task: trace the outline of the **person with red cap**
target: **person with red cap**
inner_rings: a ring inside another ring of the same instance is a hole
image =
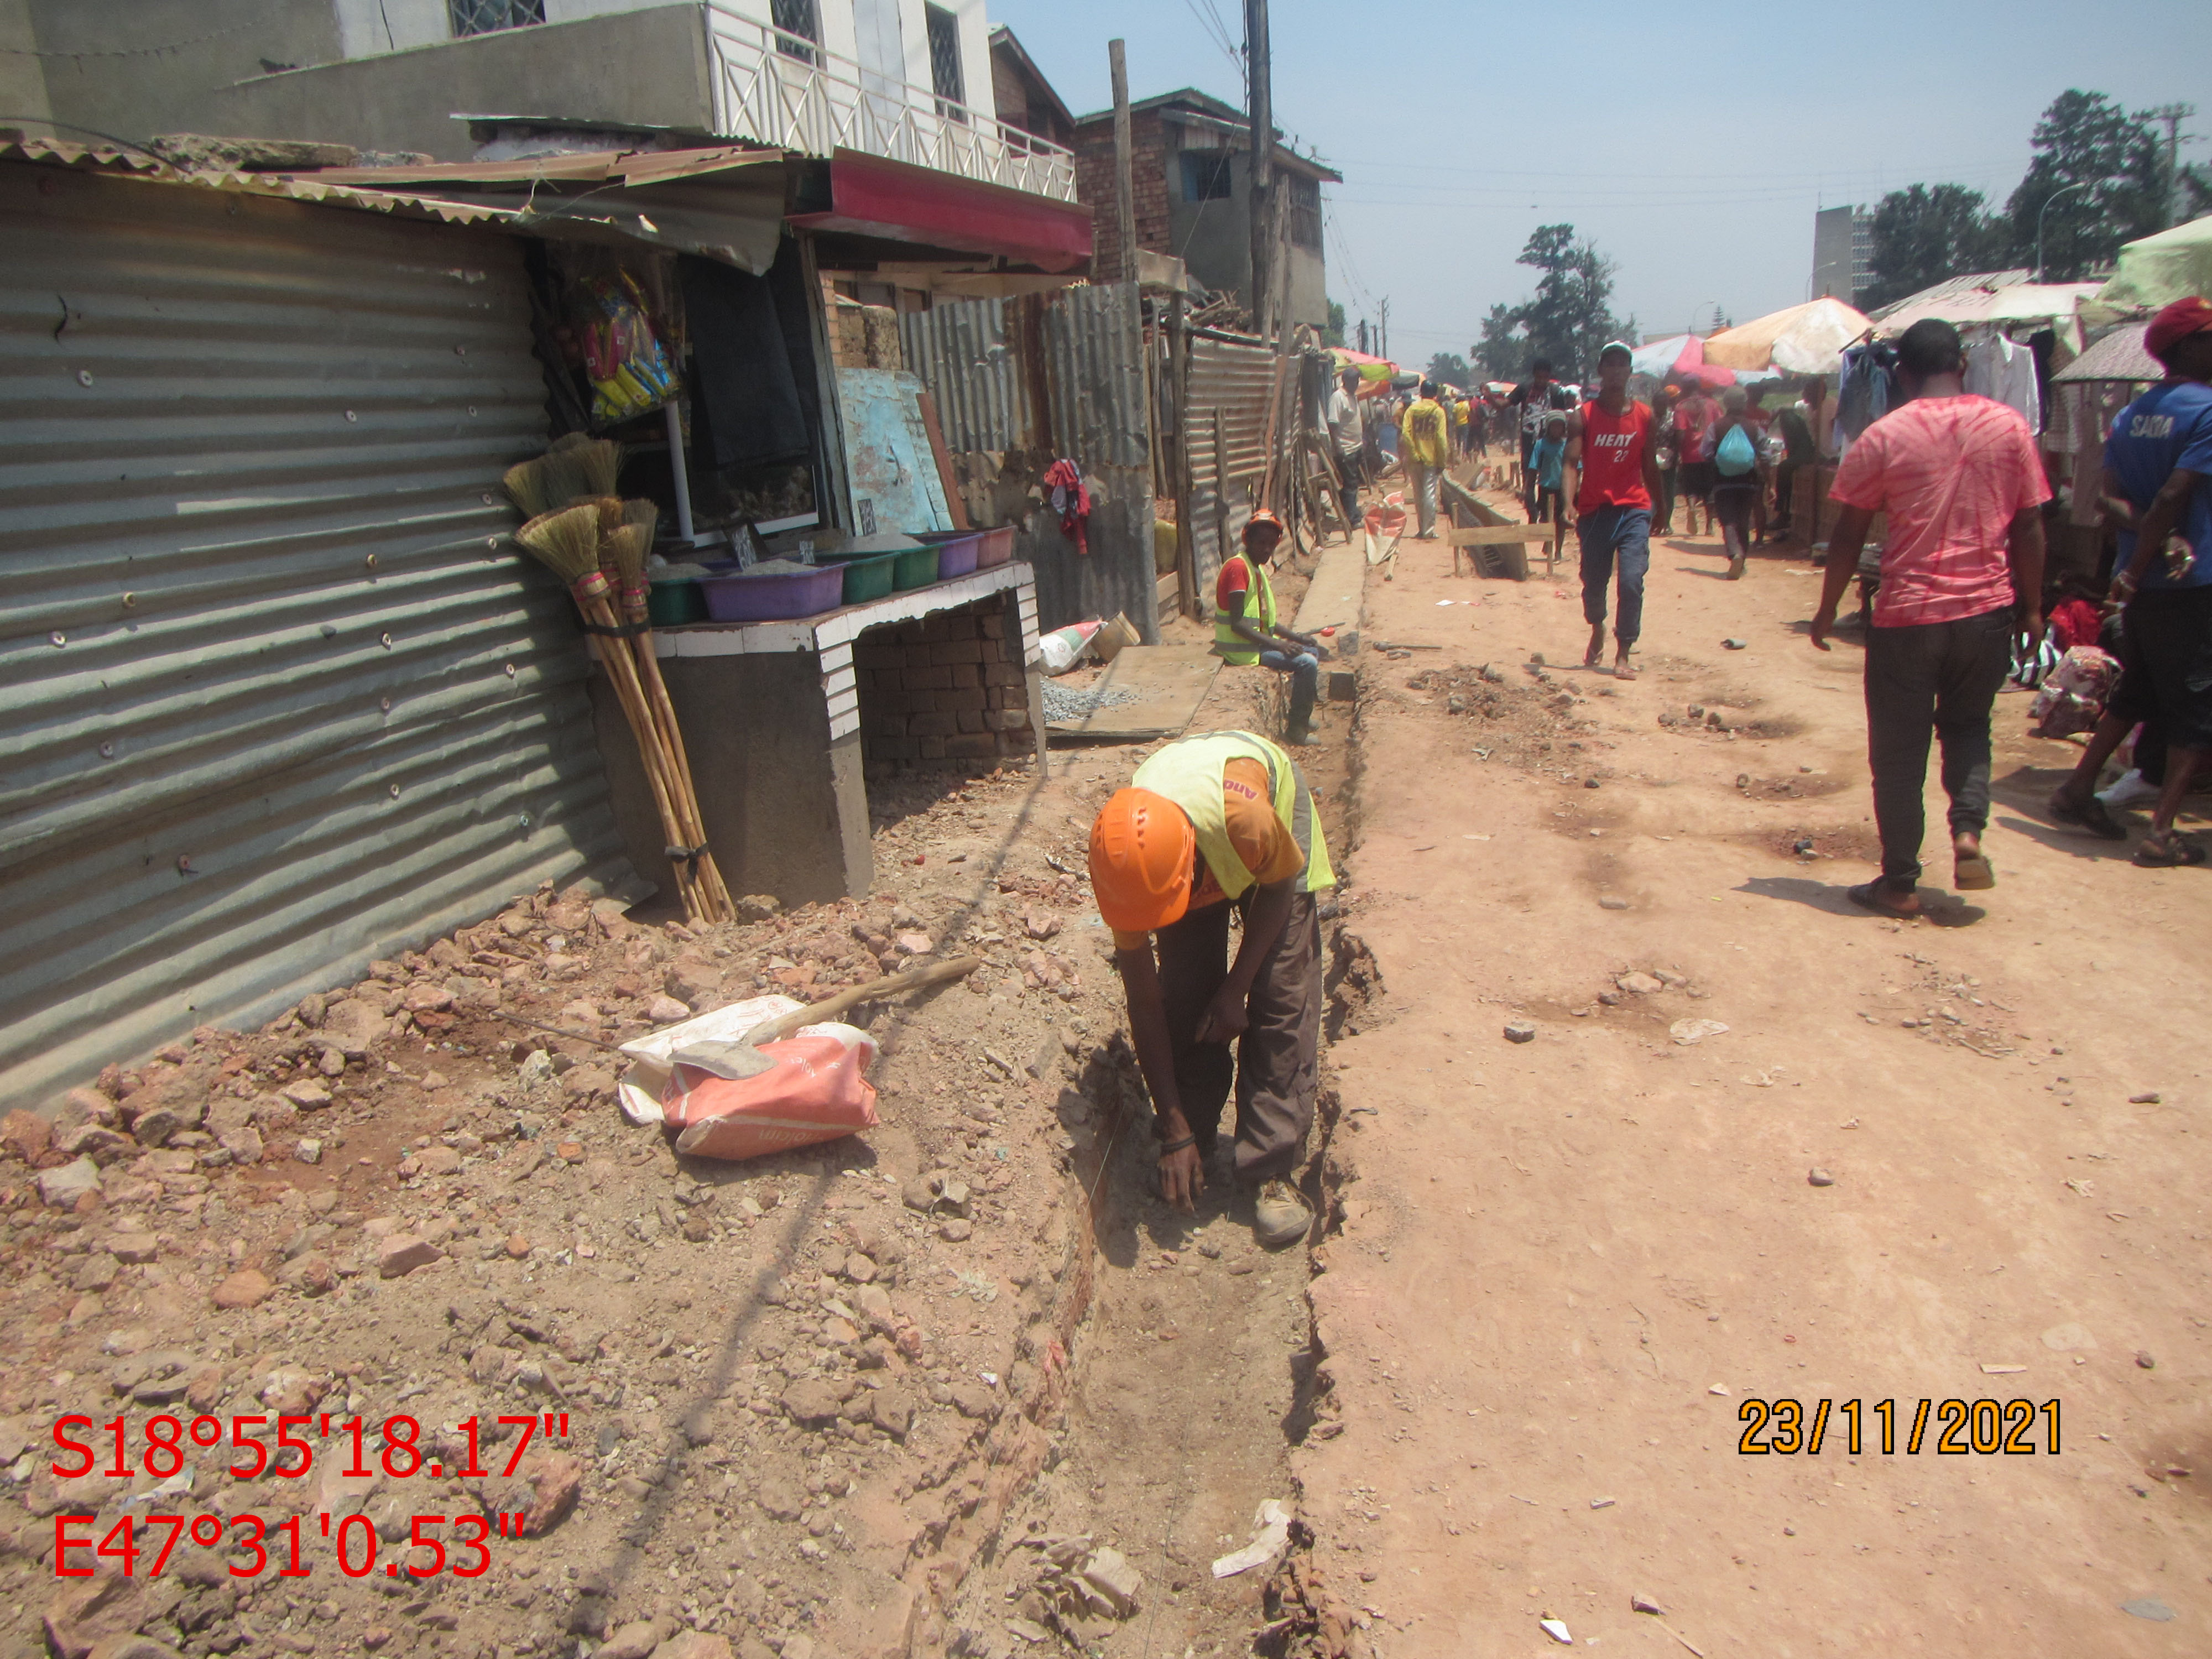
[[[1255,1188],[1255,1231],[1263,1246],[1282,1247],[1306,1235],[1313,1211],[1290,1179],[1301,1159],[1316,1092],[1323,980],[1318,900],[1336,884],[1312,793],[1295,763],[1281,747],[1249,731],[1192,735],[1165,745],[1099,811],[1091,832],[1088,867],[1102,919],[1111,931],[1136,1054],[1153,1103],[1163,1195],[1171,1207],[1189,1214],[1206,1187],[1206,1162],[1216,1150],[1220,1117],[1233,1083],[1237,1104],[1233,1170],[1239,1184]],[[1243,923],[1233,959],[1228,952],[1232,915]]]
[[[2112,841],[2127,834],[2093,792],[2105,761],[2135,724],[2155,718],[2168,734],[2165,780],[2134,862],[2149,868],[2203,864],[2206,850],[2177,833],[2173,823],[2184,796],[2212,750],[2212,304],[2192,295],[2163,307],[2146,329],[2144,348],[2166,368],[2166,378],[2115,416],[2105,450],[2103,493],[2118,527],[2123,564],[2112,580],[2111,599],[2122,606],[2119,683],[2075,770],[2049,801],[2050,816]]]

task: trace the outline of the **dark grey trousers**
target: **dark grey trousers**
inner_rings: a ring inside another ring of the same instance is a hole
[[[1248,1026],[1233,1058],[1228,1046],[1194,1041],[1196,1024],[1228,975],[1231,904],[1220,902],[1191,913],[1156,934],[1158,963],[1180,1102],[1202,1156],[1210,1154],[1217,1142],[1220,1115],[1234,1085],[1237,1109],[1235,1157],[1237,1176],[1253,1182],[1285,1176],[1297,1164],[1314,1109],[1318,1075],[1317,1048],[1324,992],[1318,911],[1313,894],[1295,893],[1282,933],[1263,961],[1247,1001]]]
[[[1949,800],[1948,823],[1952,832],[1984,830],[1989,814],[1991,762],[1990,709],[2008,670],[2012,608],[2008,606],[1954,622],[1869,629],[1864,671],[1869,758],[1885,884],[1898,892],[1911,891],[1922,872],[1919,854],[1925,831],[1924,787],[1931,733],[1942,746],[1941,781]]]

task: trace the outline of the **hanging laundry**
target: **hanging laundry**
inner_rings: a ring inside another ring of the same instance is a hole
[[[1896,352],[1889,343],[1878,341],[1848,347],[1843,354],[1843,368],[1834,422],[1835,431],[1847,446],[1903,399],[1894,380]]]
[[[2014,342],[1999,330],[1992,329],[1967,346],[1964,384],[1966,392],[1986,397],[2015,409],[2026,419],[2033,434],[2042,430],[2042,403],[2034,354],[2031,347]]]
[[[1054,511],[1060,515],[1062,532],[1074,542],[1078,555],[1087,555],[1087,520],[1092,508],[1090,497],[1074,462],[1065,459],[1056,461],[1042,477]]]

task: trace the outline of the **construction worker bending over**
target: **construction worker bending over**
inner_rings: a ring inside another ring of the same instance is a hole
[[[1255,1187],[1255,1236],[1270,1249],[1291,1243],[1307,1232],[1313,1212],[1289,1178],[1299,1161],[1314,1107],[1323,988],[1317,896],[1336,884],[1313,799],[1294,761],[1278,745],[1249,732],[1230,731],[1180,738],[1157,752],[1105,805],[1092,825],[1088,864],[1102,918],[1112,932],[1135,1051],[1153,1103],[1163,1195],[1172,1207],[1190,1213],[1200,1194],[1233,1079],[1237,1107],[1232,1170],[1241,1188]],[[1233,961],[1228,955],[1232,910],[1243,920]]]
[[[1218,579],[1214,653],[1230,665],[1258,665],[1291,675],[1291,705],[1284,742],[1299,747],[1311,743],[1310,723],[1318,687],[1319,660],[1328,653],[1318,641],[1279,626],[1268,570],[1284,537],[1284,525],[1272,511],[1255,510],[1243,532],[1243,552],[1224,560]]]

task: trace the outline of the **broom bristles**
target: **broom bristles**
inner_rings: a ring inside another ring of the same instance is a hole
[[[515,532],[515,540],[570,586],[599,572],[599,516],[595,508],[572,506],[533,517]]]
[[[659,509],[655,502],[648,499],[631,499],[623,503],[623,520],[626,524],[642,526],[645,532],[643,541],[649,550],[655,536]]]
[[[511,501],[529,520],[559,508],[568,499],[565,483],[569,470],[549,456],[543,456],[513,465],[502,477],[502,489]]]
[[[634,592],[641,599],[647,586],[646,560],[651,545],[649,527],[633,524],[622,526],[603,534],[601,550],[612,555],[618,586],[623,589],[626,600]]]
[[[576,495],[614,495],[622,458],[621,446],[611,440],[594,439],[580,433],[570,433],[555,441],[547,454],[559,456],[578,480]]]

